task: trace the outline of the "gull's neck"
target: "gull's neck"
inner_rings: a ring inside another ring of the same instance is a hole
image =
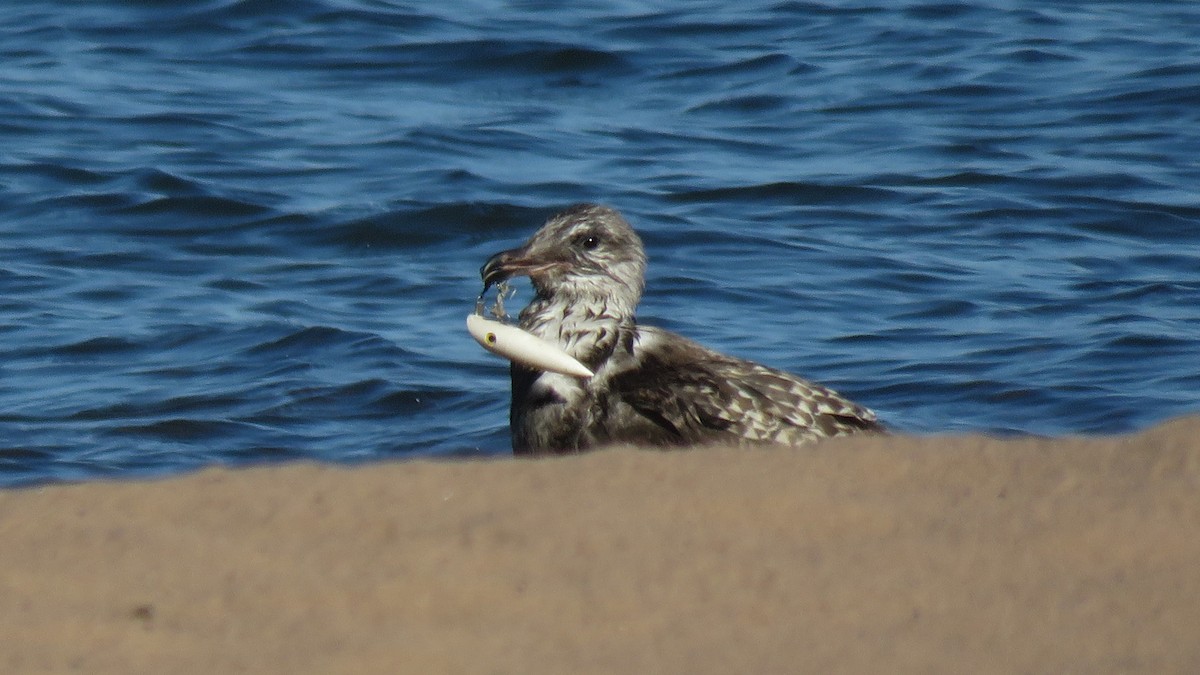
[[[520,325],[527,331],[556,344],[573,357],[592,368],[604,361],[623,343],[628,345],[635,329],[634,308],[612,297],[587,296],[571,297],[560,295],[544,295],[539,293],[520,315]]]

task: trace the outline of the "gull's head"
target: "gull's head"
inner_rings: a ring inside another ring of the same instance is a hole
[[[633,312],[643,290],[646,259],[642,242],[627,221],[613,209],[593,204],[579,204],[552,216],[523,246],[495,254],[480,268],[485,287],[519,275],[529,276],[536,291],[543,297],[567,300],[600,299]]]

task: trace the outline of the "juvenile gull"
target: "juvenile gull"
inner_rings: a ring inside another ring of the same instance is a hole
[[[622,216],[609,207],[581,203],[550,218],[523,246],[493,255],[480,270],[486,287],[517,275],[529,275],[536,295],[519,316],[520,327],[558,345],[596,374],[586,380],[511,364],[512,396],[510,416],[513,450],[518,454],[573,452],[603,444],[624,442],[665,447],[720,442],[739,444],[775,443],[792,444],[863,431],[884,431],[872,411],[850,402],[833,391],[790,374],[711,350],[674,333],[636,324],[635,312],[643,291],[646,259],[641,240]]]

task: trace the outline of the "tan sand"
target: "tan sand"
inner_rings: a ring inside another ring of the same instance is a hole
[[[848,439],[800,449],[660,452],[619,449],[560,459],[390,463],[352,468],[299,465],[201,473],[155,482],[100,483],[0,492],[0,671],[115,673],[649,673],[919,672],[966,673],[1200,673],[1200,417],[1121,438],[1000,441],[976,437]]]

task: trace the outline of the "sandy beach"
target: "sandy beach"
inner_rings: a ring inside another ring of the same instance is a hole
[[[238,470],[215,469],[165,480],[52,486],[0,492],[0,671],[23,672],[152,673],[641,672],[698,673],[755,672],[1200,673],[1200,416],[1118,438],[1000,440],[972,437],[846,439],[795,449],[701,449],[671,452],[618,448],[573,457],[535,460],[416,461],[346,467],[293,464]]]

